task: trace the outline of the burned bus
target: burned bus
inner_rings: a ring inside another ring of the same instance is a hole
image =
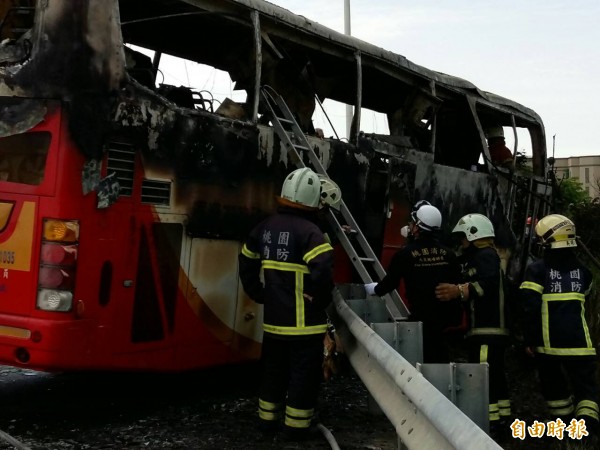
[[[341,186],[346,204],[384,266],[403,239],[399,231],[414,200],[427,199],[442,210],[449,226],[465,213],[482,212],[493,220],[506,261],[518,265],[523,252],[519,239],[524,234],[515,210],[518,186],[526,186],[528,208],[539,205],[546,161],[544,128],[537,113],[515,102],[483,91],[467,81],[418,66],[406,58],[329,29],[262,0],[0,0],[0,363],[43,370],[81,370],[88,369],[178,371],[258,358],[260,349],[262,310],[245,296],[238,280],[237,258],[243,240],[252,226],[275,209],[275,199],[284,176],[293,168],[289,153],[274,130],[260,98],[261,87],[268,86],[282,96],[331,177]],[[157,83],[162,55],[171,55],[227,72],[237,90],[246,92],[245,101],[215,101],[211,96],[188,87]],[[513,168],[496,167],[490,157],[483,130],[494,125],[525,133],[531,140],[534,167],[523,183]],[[314,129],[313,115],[326,99],[355,106],[349,139],[325,138]],[[361,112],[367,109],[387,116],[389,134],[362,132]],[[341,283],[355,277],[342,251],[336,258],[336,277]]]

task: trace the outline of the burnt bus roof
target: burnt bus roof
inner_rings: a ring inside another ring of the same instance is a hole
[[[392,107],[389,90],[402,90],[401,83],[430,90],[430,82],[436,83],[436,95],[441,97],[462,94],[476,97],[479,103],[515,116],[517,126],[541,126],[542,120],[536,112],[514,101],[479,89],[469,81],[429,69],[414,63],[404,57],[351,36],[347,36],[269,2],[257,0],[119,0],[123,37],[127,42],[216,67],[229,72],[240,88],[244,88],[245,79],[252,70],[254,52],[251,13],[256,10],[259,14],[264,49],[284,58],[290,58],[300,66],[309,60],[316,74],[314,86],[320,96],[354,104],[356,82],[351,75],[356,71],[355,53],[360,52],[364,74],[363,83],[363,106],[378,111],[389,111]],[[344,83],[340,78],[348,78]]]

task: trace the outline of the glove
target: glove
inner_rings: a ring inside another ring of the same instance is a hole
[[[408,225],[403,227],[402,227],[400,231],[401,235],[405,238],[409,238],[408,237],[410,233],[409,227]]]
[[[378,283],[374,282],[373,283],[369,283],[364,285],[365,289],[367,295],[375,295],[375,287],[376,287]]]

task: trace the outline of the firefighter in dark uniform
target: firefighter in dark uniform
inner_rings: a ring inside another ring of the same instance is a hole
[[[599,418],[596,352],[585,317],[585,299],[592,287],[592,273],[577,260],[574,250],[577,246],[575,224],[563,215],[553,214],[542,218],[535,228],[535,232],[545,249],[543,257],[528,266],[520,289],[525,321],[524,334],[526,349],[531,356],[535,355],[542,391],[553,418],[562,418],[568,425],[571,418],[584,419],[588,430],[597,431]],[[568,382],[570,382],[575,400],[574,404]]]
[[[263,430],[276,430],[280,420],[285,414],[284,425],[287,438],[302,439],[308,435],[316,404],[319,386],[322,379],[323,341],[327,326],[326,308],[332,299],[333,279],[332,270],[333,250],[316,224],[321,192],[321,181],[311,169],[303,168],[294,171],[287,176],[283,184],[277,214],[268,218],[254,228],[243,246],[239,259],[240,277],[245,291],[253,301],[264,304],[263,342],[261,359],[263,371],[259,395],[259,419]],[[264,285],[259,276],[262,268],[264,277]]]
[[[418,202],[411,214],[408,243],[393,256],[386,275],[379,283],[372,283],[365,285],[366,293],[382,296],[396,289],[401,280],[405,281],[406,295],[411,305],[410,320],[423,322],[423,335],[424,363],[442,363],[449,362],[448,346],[443,332],[445,328],[458,324],[462,316],[460,301],[444,302],[438,301],[435,295],[435,288],[438,283],[457,283],[460,278],[460,268],[454,251],[440,242],[435,235],[442,225],[442,216],[437,208],[425,202]]]
[[[467,336],[469,363],[489,363],[489,417],[491,434],[500,436],[511,414],[511,409],[504,365],[505,348],[509,341],[509,332],[505,317],[504,280],[499,257],[494,245],[495,232],[491,222],[486,216],[479,214],[468,214],[460,219],[453,230],[461,239],[462,252],[459,256],[463,274],[463,284],[441,284],[436,289],[436,294],[440,300],[460,299],[468,305],[469,315],[469,329]]]

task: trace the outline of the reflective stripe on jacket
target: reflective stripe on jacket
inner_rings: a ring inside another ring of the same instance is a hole
[[[503,275],[500,264],[500,259],[495,248],[491,247],[478,248],[472,245],[464,251],[458,260],[462,263],[464,280],[469,283],[470,329],[467,336],[508,336],[509,332],[506,321],[504,285]]]
[[[325,309],[331,300],[331,292],[333,288],[332,268],[333,258],[333,248],[326,240],[320,228],[301,214],[287,211],[270,217],[253,229],[243,247],[239,258],[240,266],[240,276],[244,289],[253,300],[264,304],[264,332],[285,336],[300,336],[324,333],[327,325]],[[261,268],[264,275],[264,286],[260,280]],[[306,299],[305,294],[313,299]]]
[[[539,260],[529,265],[520,289],[525,317],[525,344],[535,348],[538,353],[559,356],[591,356],[596,354],[585,317],[585,298],[591,289],[592,281],[591,272],[577,261],[571,250],[566,251],[550,250],[556,257]]]

